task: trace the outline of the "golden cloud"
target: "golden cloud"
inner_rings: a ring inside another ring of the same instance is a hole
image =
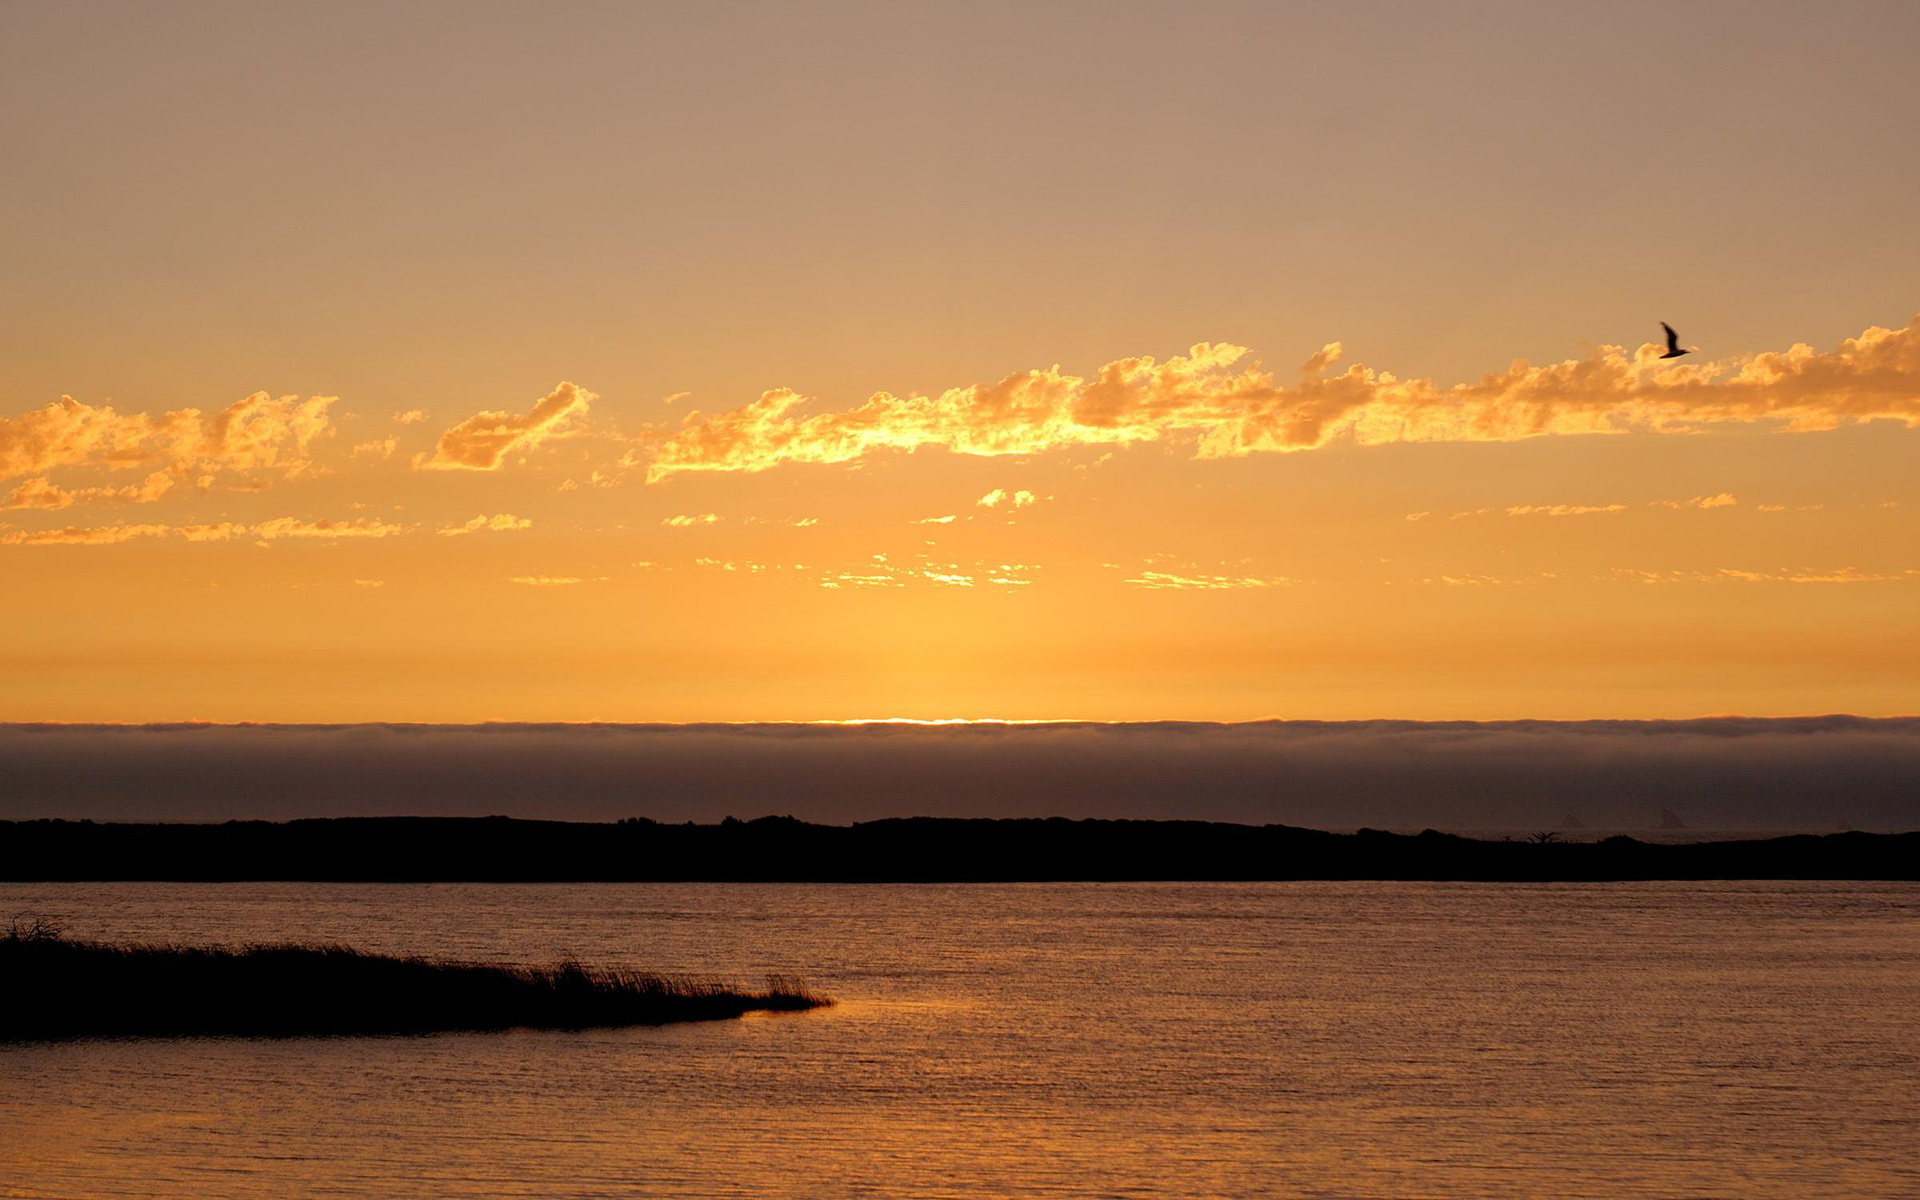
[[[109,406],[91,406],[64,395],[58,402],[13,418],[0,418],[0,478],[39,475],[58,468],[81,466],[119,468],[157,465],[176,477],[203,471],[276,469],[289,478],[311,469],[310,446],[333,429],[328,411],[335,397],[274,397],[259,391],[209,416],[192,407],[156,415],[144,413],[121,414]]]
[[[415,465],[424,469],[491,471],[499,468],[509,452],[530,450],[563,430],[570,421],[582,415],[598,396],[564,380],[525,415],[496,411],[482,412],[442,432],[432,457],[416,459]]]
[[[1313,449],[1343,437],[1363,446],[1398,442],[1507,441],[1548,435],[1693,431],[1720,423],[1764,423],[1786,431],[1822,430],[1880,418],[1920,427],[1920,316],[1900,330],[1873,327],[1824,353],[1805,346],[1714,362],[1676,363],[1659,359],[1660,346],[1601,347],[1589,358],[1538,366],[1519,360],[1476,381],[1448,388],[1359,365],[1327,377],[1342,355],[1336,342],[1309,357],[1294,384],[1281,384],[1240,346],[1204,342],[1164,362],[1145,356],[1110,362],[1089,379],[1063,373],[1058,366],[1012,374],[996,383],[951,389],[934,397],[877,393],[852,409],[801,414],[804,397],[788,388],[768,391],[755,402],[717,414],[691,413],[654,447],[647,475],[650,483],[686,471],[760,471],[785,463],[842,463],[874,453],[934,447],[979,456],[1031,454],[1059,448],[1190,439],[1198,459]]]
[[[505,532],[527,530],[532,524],[530,519],[519,518],[511,514],[502,513],[489,517],[483,514],[478,515],[461,525],[442,527],[437,531],[440,536],[459,536],[479,532]]]
[[[1661,506],[1676,509],[1709,509],[1734,506],[1740,502],[1732,493],[1722,492],[1714,495],[1700,495],[1684,500],[1676,501],[1672,500],[1655,502]]]
[[[226,523],[179,525],[155,524],[125,524],[89,527],[70,527],[34,531],[16,530],[0,535],[0,545],[34,546],[45,545],[112,545],[134,540],[178,537],[191,542],[227,541],[248,536],[264,541],[288,538],[317,539],[364,538],[386,537],[405,532],[405,527],[368,518],[343,521],[325,520],[309,521],[291,517],[280,517],[256,524]]]
[[[383,522],[373,518],[359,518],[343,521],[329,520],[305,521],[290,517],[280,517],[251,527],[253,534],[266,541],[284,538],[381,538],[406,532],[405,526]]]
[[[1911,582],[1920,581],[1920,568],[1880,571],[1864,571],[1851,566],[1837,568],[1789,567],[1761,571],[1731,568],[1712,570],[1651,570],[1627,568],[1615,569],[1613,578],[1652,585],[1687,583],[1743,583],[1820,584],[1837,585]]]
[[[1602,505],[1553,504],[1547,505],[1519,505],[1506,507],[1503,512],[1509,516],[1544,516],[1555,517],[1618,513],[1626,510],[1626,505],[1617,503]]]
[[[1138,576],[1124,581],[1134,586],[1154,590],[1219,590],[1262,589],[1292,585],[1294,581],[1284,578],[1241,577],[1204,574],[1184,575],[1154,570],[1145,570]]]
[[[1007,504],[1016,509],[1028,506],[1036,502],[1037,496],[1033,493],[1023,489],[1009,493],[1005,489],[995,488],[979,498],[975,503],[979,507],[996,508],[1003,504]]]
[[[101,500],[125,503],[148,503],[158,500],[173,486],[174,477],[163,471],[150,474],[143,484],[115,488],[102,486],[67,489],[55,484],[45,475],[32,478],[17,486],[0,501],[0,510],[24,508],[50,510],[64,509],[78,502]]]

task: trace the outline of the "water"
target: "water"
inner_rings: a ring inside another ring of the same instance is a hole
[[[639,1030],[359,1039],[102,1041],[0,1048],[0,1196],[725,1196],[1842,1197],[1920,1195],[1919,886],[1865,884],[1456,885],[1313,883],[956,886],[680,885],[0,885],[0,911],[59,914],[76,935],[185,940],[337,939],[374,949],[532,962],[563,956],[749,979],[767,971],[799,972],[842,1003],[825,1011]]]

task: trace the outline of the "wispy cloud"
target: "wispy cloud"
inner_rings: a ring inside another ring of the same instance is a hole
[[[1506,516],[1537,516],[1558,517],[1615,513],[1625,511],[1627,505],[1615,503],[1604,505],[1588,505],[1566,504],[1509,506],[1503,510]]]
[[[1920,568],[1870,571],[1849,566],[1835,567],[1806,567],[1802,566],[1755,570],[1729,567],[1701,570],[1654,570],[1623,568],[1612,572],[1613,578],[1651,585],[1744,583],[1751,584],[1845,585],[1898,583],[1920,581]]]
[[[717,514],[709,513],[702,514],[681,514],[661,519],[661,525],[679,528],[716,524],[722,519]]]
[[[1137,587],[1159,590],[1223,590],[1262,589],[1287,586],[1295,581],[1277,577],[1272,578],[1202,574],[1182,574],[1145,569],[1139,576],[1127,579],[1126,582]]]
[[[1740,502],[1732,493],[1722,492],[1714,495],[1700,495],[1684,500],[1669,500],[1656,502],[1659,506],[1677,509],[1710,509],[1734,506]]]
[[[248,537],[267,542],[286,538],[307,539],[383,538],[406,532],[406,527],[366,517],[342,521],[281,517],[254,524],[224,522],[200,524],[122,524],[87,527],[69,527],[33,531],[12,530],[0,535],[0,545],[25,546],[67,545],[113,545],[137,540],[178,538],[191,542],[229,541]]]
[[[102,501],[135,504],[156,502],[172,488],[175,478],[165,471],[152,472],[142,484],[121,487],[97,486],[68,489],[55,484],[45,475],[27,480],[10,491],[0,502],[0,510],[23,509],[58,510],[83,502]]]
[[[253,536],[266,540],[285,538],[315,538],[326,539],[349,538],[383,538],[408,532],[405,526],[385,522],[372,518],[358,518],[342,521],[326,519],[309,521],[291,517],[281,517],[251,526]]]
[[[564,430],[572,421],[583,415],[597,396],[571,382],[562,382],[524,415],[498,411],[484,411],[442,432],[432,456],[416,459],[416,465],[424,469],[490,471],[500,468],[509,453],[528,451]]]
[[[1784,568],[1773,571],[1754,571],[1723,568],[1719,573],[1723,578],[1746,583],[1829,584],[1852,584],[1902,582],[1920,578],[1920,570],[1911,569],[1898,571],[1862,571],[1849,566],[1837,568]]]
[[[483,514],[477,515],[461,525],[441,527],[437,532],[441,536],[460,536],[481,532],[504,532],[521,531],[531,528],[533,523],[530,519],[520,518],[510,514],[502,513],[490,517]]]
[[[1459,520],[1498,514],[1513,517],[1564,517],[1615,514],[1628,511],[1631,506],[1624,503],[1590,504],[1555,503],[1493,506],[1451,513],[1451,519]],[[1712,495],[1701,495],[1682,500],[1660,500],[1649,502],[1648,507],[1678,510],[1704,510],[1734,506],[1740,503],[1734,494],[1723,492]],[[1424,520],[1432,514],[1423,512],[1406,514],[1409,521]],[[1761,511],[1769,511],[1763,505]]]

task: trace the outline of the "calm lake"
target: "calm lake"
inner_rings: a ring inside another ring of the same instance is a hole
[[[1284,883],[1088,885],[0,885],[0,922],[22,911],[63,918],[74,936],[181,941],[336,940],[375,950],[519,961],[579,959],[750,980],[769,971],[797,973],[841,1002],[832,1010],[654,1029],[362,1039],[100,1041],[0,1048],[0,1196],[698,1196],[1873,1197],[1920,1194],[1920,885],[1798,883],[1542,885]]]

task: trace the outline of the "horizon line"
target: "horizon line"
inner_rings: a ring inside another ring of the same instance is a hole
[[[1735,712],[1705,713],[1682,717],[1645,717],[1619,716],[1564,718],[1549,717],[1425,718],[1387,716],[1338,718],[1276,717],[1217,719],[1171,717],[1134,719],[993,717],[709,720],[554,720],[489,718],[477,721],[396,720],[376,718],[335,721],[227,721],[195,718],[136,721],[38,720],[0,721],[0,730],[108,730],[121,731],[215,729],[308,730],[374,728],[438,730],[693,729],[791,728],[795,729],[876,728],[925,729],[1166,726],[1229,727],[1269,725],[1330,726],[1383,725],[1432,726],[1597,725],[1603,724],[1674,725],[1714,722],[1776,723],[1813,721],[1900,722],[1920,720],[1920,711],[1875,715],[1832,711],[1761,715]]]

